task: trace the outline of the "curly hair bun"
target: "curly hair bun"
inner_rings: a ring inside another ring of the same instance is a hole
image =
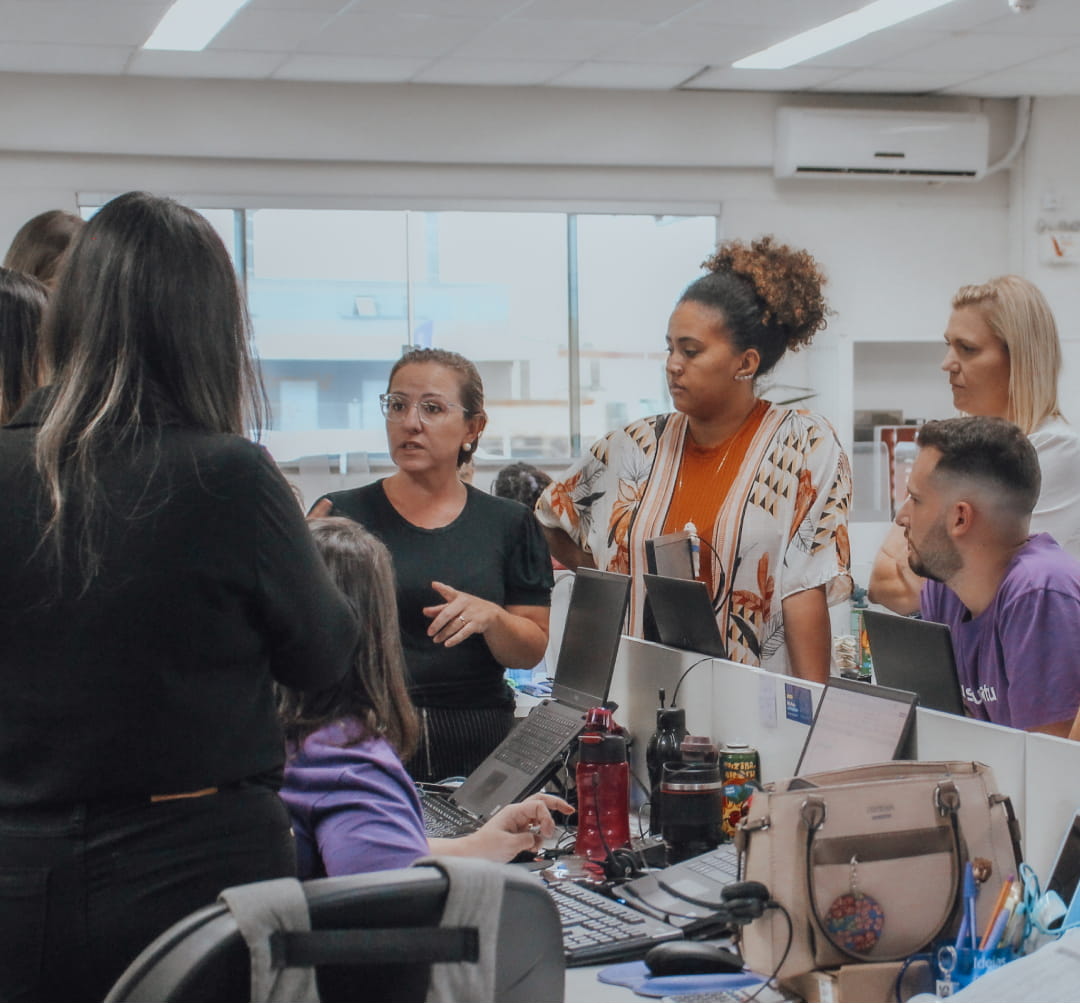
[[[780,327],[786,336],[788,349],[794,351],[810,343],[816,333],[825,327],[828,312],[822,291],[826,278],[818,263],[807,251],[780,244],[770,234],[748,244],[737,240],[723,242],[702,266],[713,273],[728,272],[743,278],[752,285],[763,306],[762,324]]]

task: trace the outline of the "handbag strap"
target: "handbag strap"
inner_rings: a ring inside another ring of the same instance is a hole
[[[960,899],[961,883],[961,839],[958,819],[959,795],[952,781],[942,781],[934,789],[934,799],[939,814],[948,819],[947,847],[950,852],[950,887],[949,902],[953,904],[940,926],[923,941],[897,954],[895,958],[909,956],[934,940],[947,925]],[[841,945],[832,936],[819,913],[814,886],[814,865],[813,854],[815,838],[824,824],[827,814],[826,802],[820,796],[810,795],[801,807],[801,817],[807,829],[805,869],[808,901],[816,928],[835,950],[846,956],[865,962],[890,961],[882,956],[872,956]],[[901,856],[896,851],[902,852],[911,846],[910,837],[902,834],[884,834],[880,842],[882,856]]]

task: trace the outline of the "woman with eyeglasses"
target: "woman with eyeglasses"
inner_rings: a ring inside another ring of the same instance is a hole
[[[420,714],[420,745],[405,766],[416,780],[431,781],[469,774],[501,741],[513,725],[513,695],[504,681],[504,667],[536,665],[547,647],[550,592],[553,582],[549,552],[541,530],[528,509],[516,502],[491,496],[461,481],[457,468],[473,454],[486,423],[481,379],[475,365],[457,353],[439,349],[409,349],[392,368],[387,392],[380,397],[395,474],[366,486],[323,496],[312,509],[311,516],[345,516],[362,524],[386,544],[394,561],[400,624],[412,699]]]

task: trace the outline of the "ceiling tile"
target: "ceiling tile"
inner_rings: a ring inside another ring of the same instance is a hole
[[[937,73],[867,69],[840,75],[826,85],[812,88],[821,91],[853,93],[885,93],[926,94],[957,85],[971,76],[963,71],[942,71]]]
[[[555,86],[597,88],[665,90],[673,89],[699,72],[703,67],[688,63],[669,64],[663,63],[629,63],[588,61],[580,64],[549,82]]]
[[[464,85],[526,86],[544,84],[571,67],[571,63],[552,61],[513,60],[479,60],[473,61],[451,57],[429,65],[411,79],[417,83]]]
[[[155,28],[168,3],[136,4],[106,0],[92,3],[54,2],[35,0],[0,0],[0,36],[3,42],[41,42],[84,45],[141,45]]]
[[[298,54],[289,58],[271,74],[276,79],[290,79],[294,80],[383,83],[407,82],[430,61],[421,59],[341,56],[321,54]]]
[[[566,21],[589,19],[636,22],[646,24],[658,24],[685,13],[700,5],[696,0],[531,0],[519,14],[528,19],[556,19]]]
[[[877,32],[806,61],[800,65],[846,68],[854,69],[874,66],[885,61],[899,57],[909,52],[948,40],[950,36],[946,33],[896,29],[892,31]]]
[[[269,10],[257,11],[242,10],[213,39],[210,47],[216,49],[288,52],[304,40],[319,33],[333,17],[331,13],[316,11]]]
[[[686,85],[686,90],[729,90],[798,91],[824,84],[840,75],[838,70],[806,67],[793,67],[782,70],[736,70],[729,67],[718,67],[706,71]]]
[[[1003,1],[1001,16],[991,19],[979,27],[980,31],[1017,35],[1022,34],[1040,34],[1044,35],[1077,34],[1080,30],[1078,23],[1080,12],[1076,0],[1036,0],[1035,6],[1030,10],[1022,12],[1011,12]]]
[[[262,11],[285,11],[316,12],[326,15],[336,14],[345,10],[352,6],[352,0],[249,0],[243,11],[249,12]]]
[[[780,41],[807,29],[834,19],[866,5],[867,0],[762,0],[705,0],[694,6],[678,18],[678,22],[695,23],[715,23],[727,26],[770,26],[778,34],[774,41]]]
[[[270,53],[206,50],[199,52],[183,52],[163,50],[140,50],[134,56],[129,67],[130,74],[152,76],[232,79],[261,79],[269,77],[282,60],[279,54]]]
[[[442,56],[473,37],[477,30],[482,30],[486,22],[473,19],[436,17],[420,15],[376,14],[350,12],[333,19],[324,29],[297,47],[299,51],[387,57],[392,56],[423,59],[432,59]]]
[[[419,14],[450,18],[461,17],[493,20],[514,14],[528,7],[528,0],[358,0],[350,7],[353,12],[376,13]]]
[[[895,58],[882,61],[879,68],[889,70],[908,70],[932,72],[952,68],[958,68],[970,71],[982,71],[989,68],[1006,67],[1029,60],[1043,54],[1059,51],[1067,45],[1069,41],[1049,36],[1014,36],[973,32],[950,37],[930,45],[922,46]]]
[[[123,74],[128,61],[134,51],[131,46],[77,45],[47,45],[41,44],[0,42],[0,72],[76,73],[116,75]]]
[[[603,53],[612,46],[635,39],[645,30],[645,26],[629,22],[606,22],[595,20],[554,21],[514,19],[494,23],[455,50],[454,56],[469,58],[541,58],[576,61],[592,58]]]
[[[648,30],[632,41],[611,45],[597,55],[606,61],[649,62],[688,62],[709,65],[727,65],[735,60],[767,46],[778,40],[777,33],[761,27],[742,28],[734,31],[715,24],[690,24],[681,22]]]

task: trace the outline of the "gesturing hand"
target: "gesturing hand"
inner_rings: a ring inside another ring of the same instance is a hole
[[[503,613],[503,609],[496,604],[433,580],[432,586],[447,602],[423,608],[424,615],[433,619],[426,633],[435,643],[454,647],[473,634],[483,635]]]

